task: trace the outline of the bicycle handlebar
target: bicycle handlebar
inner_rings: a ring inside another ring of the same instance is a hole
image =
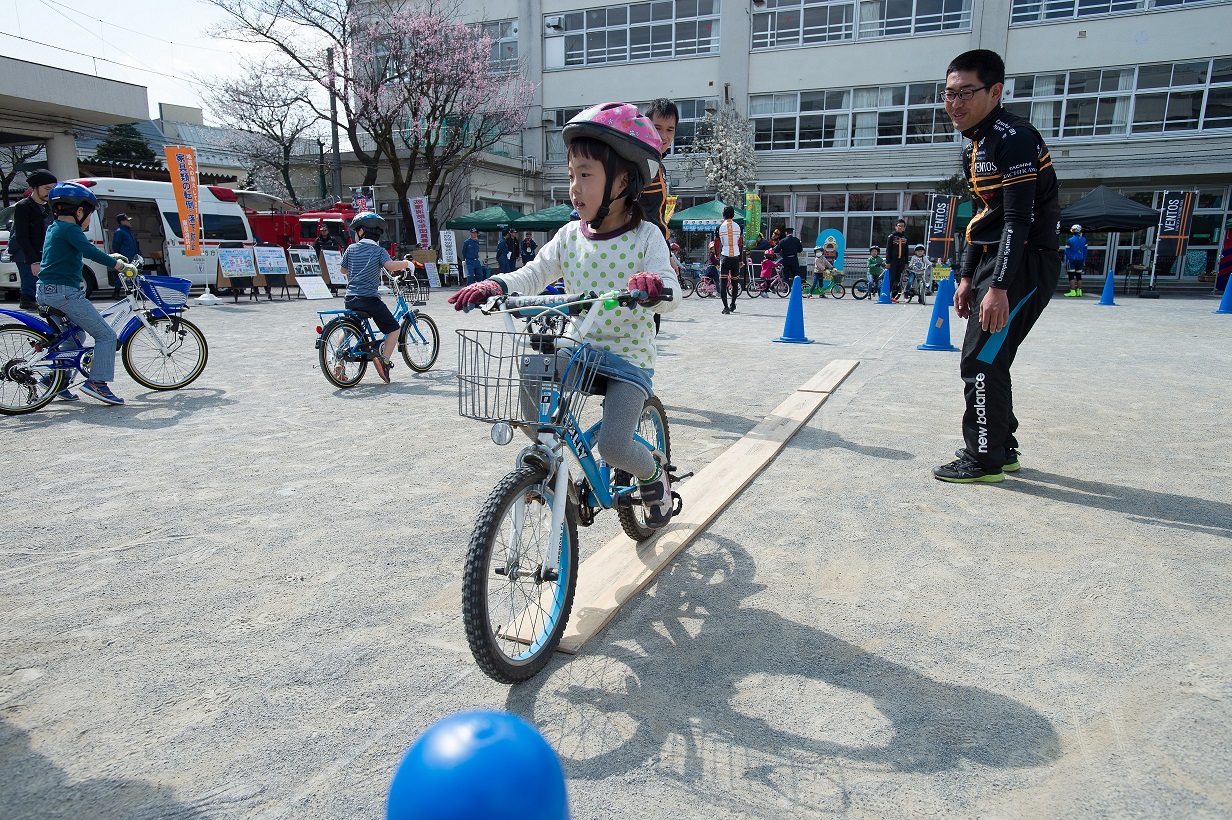
[[[640,304],[648,297],[644,291],[622,290],[601,293],[591,292],[557,294],[547,294],[531,296],[512,294],[491,297],[486,304],[478,307],[486,315],[499,312],[519,312],[542,307],[544,312],[553,312],[571,316],[580,315],[589,307],[598,302],[611,302],[623,307]],[[673,301],[673,291],[669,288],[664,290],[655,302]],[[467,306],[463,311],[467,311],[473,306]]]

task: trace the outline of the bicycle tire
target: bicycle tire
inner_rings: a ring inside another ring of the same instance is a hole
[[[702,298],[711,298],[717,295],[717,287],[709,277],[703,277],[697,281],[696,290],[697,295]]]
[[[834,283],[827,293],[835,299],[842,299],[846,294],[846,288],[840,283]]]
[[[174,328],[170,317],[150,318],[150,328],[143,327],[127,338],[122,349],[122,362],[125,369],[138,384],[153,390],[169,390],[182,388],[197,379],[203,371],[208,361],[208,346],[204,336],[194,324],[185,319],[179,319]],[[160,340],[170,351],[164,354],[159,344]]]
[[[865,280],[854,282],[851,288],[851,293],[854,298],[858,300],[864,300],[869,294],[869,283]]]
[[[337,387],[348,388],[358,384],[368,367],[368,357],[362,357],[357,360],[346,357],[354,345],[363,341],[365,337],[364,331],[355,320],[344,318],[335,318],[326,325],[322,332],[318,352],[321,369],[327,380]]]
[[[682,294],[682,298],[688,298],[693,295],[696,289],[696,279],[687,276],[679,278]]]
[[[789,294],[791,290],[791,286],[780,278],[776,278],[771,285],[773,292],[781,298],[786,298]]]
[[[560,550],[558,578],[544,582],[540,573],[551,548],[546,542],[551,518],[551,489],[546,485],[548,474],[542,467],[527,465],[508,473],[494,488],[480,512],[468,548],[463,581],[462,612],[468,643],[476,663],[490,678],[503,683],[514,683],[532,678],[547,664],[559,643],[570,614],[576,582],[578,560],[576,511],[568,499],[561,540],[555,548]],[[517,526],[516,554],[511,561],[507,551],[515,547],[511,536]],[[538,535],[539,545],[532,543]]]
[[[737,298],[742,293],[740,281],[736,280],[732,280],[728,286],[728,290],[729,298]]]
[[[398,337],[398,347],[407,366],[415,372],[427,372],[435,362],[439,354],[439,333],[435,322],[427,315],[415,310],[414,313],[404,317]],[[420,332],[416,335],[411,327],[412,317]]]
[[[670,464],[670,431],[665,409],[658,397],[650,396],[644,404],[636,432],[644,439],[651,442],[662,466]],[[645,508],[635,502],[632,506],[617,506],[618,518],[626,535],[638,542],[644,541],[653,535],[658,530],[645,524]],[[615,485],[628,486],[635,483],[636,479],[630,474],[622,470],[613,470],[613,481]]]
[[[64,386],[65,370],[44,370],[43,376],[48,377],[48,382],[41,381],[39,370],[25,365],[27,354],[32,345],[47,346],[53,342],[54,338],[21,324],[0,325],[0,415],[19,415],[36,411],[47,405]]]

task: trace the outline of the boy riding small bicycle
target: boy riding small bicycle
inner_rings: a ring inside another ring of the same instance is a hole
[[[828,287],[827,281],[838,271],[836,267],[824,254],[823,248],[819,246],[814,249],[813,278],[812,288],[806,289],[805,298],[811,298],[814,292],[818,292],[821,298],[826,298]]]
[[[922,244],[917,244],[914,249],[913,256],[909,258],[907,265],[907,281],[904,285],[904,293],[915,295],[927,292],[933,265],[926,255],[926,247]]]
[[[380,352],[373,359],[374,368],[385,383],[390,383],[390,371],[393,367],[392,356],[398,340],[399,323],[378,294],[382,271],[397,272],[407,271],[411,263],[405,260],[393,260],[388,252],[377,243],[386,229],[386,221],[374,212],[362,212],[350,222],[358,241],[348,246],[342,257],[341,268],[347,282],[344,305],[349,310],[369,314],[381,332],[385,334]]]
[[[84,233],[100,203],[88,187],[75,183],[58,183],[51,189],[48,200],[56,219],[47,230],[35,297],[39,305],[59,310],[95,340],[88,380],[80,388],[82,392],[108,405],[124,405],[124,400],[113,393],[108,384],[114,377],[117,333],[87,299],[82,275],[83,257],[124,275],[135,276],[136,270],[123,256],[111,257],[93,245]],[[73,401],[78,398],[65,387],[57,394],[61,400]]]
[[[563,135],[567,150],[571,200],[581,219],[569,223],[541,248],[536,258],[516,272],[499,274],[486,281],[466,286],[448,299],[457,311],[484,303],[491,297],[514,291],[533,295],[563,275],[568,292],[628,290],[646,294],[640,303],[658,313],[669,313],[679,303],[659,301],[665,289],[680,291],[662,232],[645,217],[637,198],[658,169],[662,143],[651,122],[630,104],[606,103],[590,107],[569,121]],[[648,526],[658,528],[669,523],[673,510],[668,469],[633,437],[646,400],[651,394],[656,351],[655,329],[651,311],[596,304],[591,310],[601,311],[584,341],[603,356],[597,372],[607,380],[598,449],[608,463],[637,477]]]

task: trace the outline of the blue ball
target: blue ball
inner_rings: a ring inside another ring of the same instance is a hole
[[[475,710],[456,714],[434,723],[411,746],[398,767],[390,787],[387,808],[387,820],[570,820],[564,772],[555,751],[532,725],[515,714],[489,710]]]

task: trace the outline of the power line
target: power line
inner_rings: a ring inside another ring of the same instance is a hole
[[[91,16],[65,4],[51,0],[41,0],[46,5],[52,5],[59,6],[85,18],[130,33],[180,48],[190,48],[209,51],[222,54],[233,55],[232,51],[172,41],[160,36],[152,35],[118,24],[99,18]]]
[[[193,79],[169,74],[145,67],[128,65],[120,62],[55,45],[35,40],[6,32],[0,31],[1,35],[33,44],[76,55],[100,62],[104,62],[131,70],[141,71],[175,80],[182,80],[196,85],[201,88],[209,88],[204,84],[200,83]]]

